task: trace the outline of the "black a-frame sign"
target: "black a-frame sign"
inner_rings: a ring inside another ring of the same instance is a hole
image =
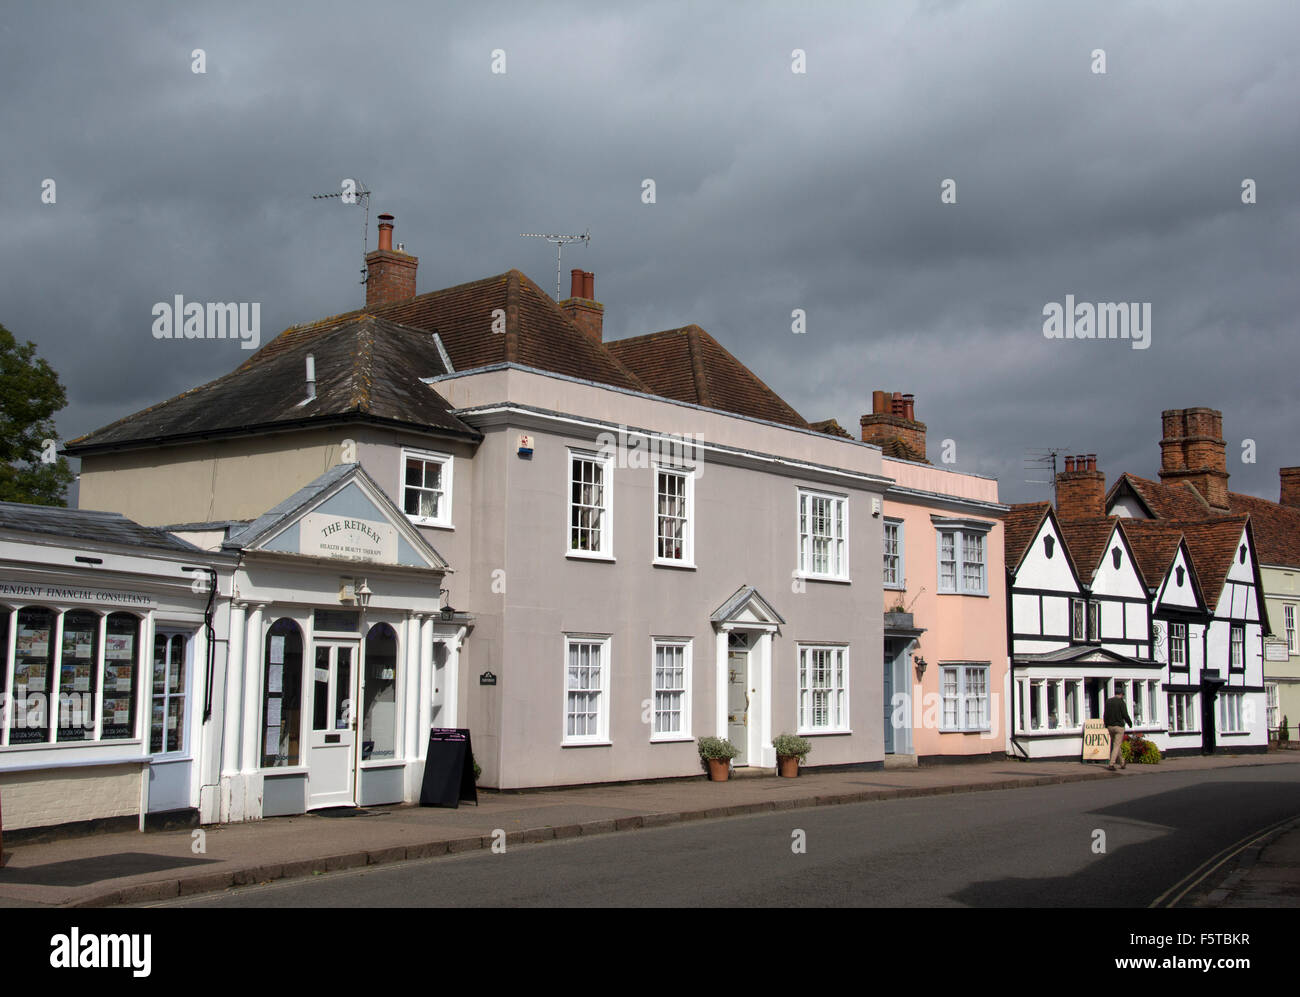
[[[420,798],[420,806],[458,808],[460,801],[471,801],[478,805],[470,733],[469,729],[431,728]]]

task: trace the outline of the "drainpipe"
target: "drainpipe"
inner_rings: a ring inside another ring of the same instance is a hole
[[[1005,609],[1008,648],[1009,680],[1006,718],[1008,722],[1008,741],[1013,748],[1019,751],[1022,760],[1028,760],[1029,756],[1027,750],[1016,738],[1016,722],[1017,718],[1016,703],[1017,688],[1015,680],[1014,633],[1012,612],[1014,575],[1008,570],[1008,583],[1006,588]]]

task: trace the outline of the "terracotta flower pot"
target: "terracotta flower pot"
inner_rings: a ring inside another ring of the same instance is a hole
[[[727,781],[729,776],[730,760],[726,759],[708,758],[709,776],[711,781]]]
[[[799,760],[797,756],[778,756],[778,772],[781,777],[790,778],[794,778],[798,776],[799,766]]]

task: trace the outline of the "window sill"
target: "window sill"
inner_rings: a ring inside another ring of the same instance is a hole
[[[797,729],[797,736],[807,737],[824,736],[837,736],[852,735],[854,731],[850,728],[840,728],[834,729],[819,728],[815,729]]]
[[[848,585],[851,584],[851,578],[847,576],[813,575],[812,574],[798,573],[794,576],[800,580],[814,582],[823,582]]]
[[[264,778],[273,777],[304,776],[308,774],[309,770],[307,766],[297,765],[295,766],[263,767],[259,769]]]
[[[672,568],[682,570],[688,570],[692,571],[697,570],[697,566],[692,562],[654,558],[652,561],[652,566],[657,567]]]
[[[593,553],[570,550],[566,552],[566,558],[574,560],[595,561],[601,561],[611,563],[615,563],[615,558],[612,554]]]
[[[454,530],[454,526],[452,523],[438,520],[423,519],[407,515],[407,519],[412,525],[439,529]]]
[[[695,740],[690,734],[674,734],[672,735],[666,735],[652,736],[649,742],[653,744],[672,743],[689,743]]]
[[[589,741],[562,741],[561,746],[563,748],[604,747],[612,746],[612,740],[593,740]]]
[[[951,591],[939,590],[936,595],[943,596],[961,596],[985,598],[989,598],[989,593],[986,591]]]
[[[886,583],[882,585],[883,589],[894,591],[905,591],[907,587],[905,581],[904,583],[892,584]]]
[[[969,734],[986,735],[990,733],[992,727],[986,726],[978,728],[939,728],[939,734]],[[1053,728],[1050,732],[1068,732],[1070,728]]]

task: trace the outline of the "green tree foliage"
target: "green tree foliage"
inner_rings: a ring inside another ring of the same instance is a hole
[[[66,489],[74,478],[66,460],[54,452],[57,439],[53,416],[67,404],[66,393],[56,373],[45,360],[36,355],[36,346],[30,341],[20,345],[4,326],[0,324],[0,500],[45,505],[66,506]]]

